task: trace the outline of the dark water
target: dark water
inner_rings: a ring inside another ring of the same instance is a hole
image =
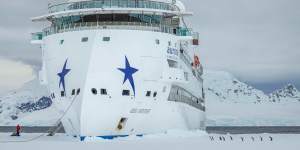
[[[261,127],[238,127],[220,126],[216,127],[214,126],[210,126],[206,129],[208,133],[223,134],[255,134],[264,133],[283,134],[300,134],[300,126],[288,126],[290,127],[284,126],[275,126],[271,127],[269,126],[265,127],[259,126]],[[22,127],[22,132],[25,133],[47,133],[50,128],[53,128],[51,127]],[[15,131],[15,127],[10,126],[0,126],[0,132],[13,132]],[[57,133],[63,133],[65,132],[63,128]]]
[[[255,134],[264,133],[283,134],[300,134],[300,126],[244,126],[236,127],[238,126],[233,127],[225,126],[210,126],[212,127],[207,127],[207,129],[206,129],[208,133],[225,134]]]

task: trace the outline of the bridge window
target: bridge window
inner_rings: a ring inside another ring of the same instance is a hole
[[[111,5],[111,1],[107,0],[103,0],[105,1],[103,3],[104,7],[108,7],[106,6],[110,7]]]
[[[107,90],[106,89],[102,89],[100,90],[101,94],[102,95],[107,95]]]
[[[110,37],[103,37],[103,41],[107,42],[110,41]]]
[[[88,42],[88,37],[84,37],[80,40],[83,42]]]
[[[113,15],[111,14],[105,14],[103,15],[97,15],[97,16],[96,20],[90,20],[87,22],[98,22],[96,21],[100,22],[104,22],[113,21]],[[88,20],[83,20],[86,21]]]
[[[123,96],[130,96],[130,90],[123,90],[122,93]]]
[[[157,9],[170,10],[174,10],[174,7],[169,3],[160,2],[145,0],[97,0],[89,1],[85,0],[85,1],[76,2],[72,2],[55,5],[50,5],[50,7],[49,8],[51,13],[57,12],[60,11],[64,11],[78,9],[98,8],[110,8],[114,7],[119,8],[140,8]]]
[[[128,7],[128,2],[126,0],[122,0],[120,1],[119,2],[119,6],[124,8]]]
[[[162,18],[164,17],[158,15],[138,14],[96,14],[94,15],[74,16],[64,17],[58,18],[53,21],[54,25],[60,26],[65,25],[69,26],[67,25],[74,23],[85,23],[90,22],[97,23],[97,21],[100,25],[103,22],[107,22],[105,23],[112,22],[126,22],[145,23],[154,24],[158,25],[159,24],[166,23],[169,25],[171,25],[170,21],[167,21],[171,19],[169,18]]]
[[[130,0],[128,2],[128,7],[133,8],[135,8],[136,7],[135,2],[136,1]]]
[[[147,91],[146,94],[147,97],[150,97],[151,95],[151,91]]]
[[[61,91],[61,97],[64,97],[65,95],[65,91]]]
[[[117,0],[112,0],[111,2],[111,6],[112,8],[115,7],[117,8],[119,5],[119,1]]]

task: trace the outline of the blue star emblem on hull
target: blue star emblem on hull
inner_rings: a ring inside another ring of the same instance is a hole
[[[128,80],[133,90],[134,94],[134,97],[136,93],[135,86],[133,77],[133,73],[134,75],[138,70],[138,69],[131,67],[129,62],[126,56],[125,57],[125,66],[124,70],[123,68],[119,68],[117,69],[124,73],[125,77],[124,75],[124,79],[123,83],[124,85],[127,80]]]
[[[65,77],[71,70],[72,69],[67,69],[66,65],[67,66],[68,59],[67,59],[64,64],[63,68],[61,72],[57,74],[60,78],[59,84],[59,88],[61,88],[62,85],[64,91],[65,93]]]

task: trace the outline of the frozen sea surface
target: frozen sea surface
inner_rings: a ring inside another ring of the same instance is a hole
[[[25,134],[21,137],[10,137],[8,133],[1,133],[0,136],[0,149],[7,150],[47,150],[58,150],[62,149],[81,150],[108,150],[112,149],[119,150],[156,150],[160,149],[167,150],[235,150],[281,150],[285,149],[294,150],[299,150],[300,144],[300,135],[292,134],[248,134],[238,135],[240,134],[230,135],[208,134],[201,131],[174,131],[176,130],[165,133],[148,135],[142,137],[132,136],[121,138],[117,138],[113,140],[106,140],[96,137],[89,137],[83,142],[76,138],[62,134],[59,134],[53,137],[42,136],[36,140],[29,142],[19,142],[1,143],[5,141],[20,141],[33,138],[38,136],[41,134]]]

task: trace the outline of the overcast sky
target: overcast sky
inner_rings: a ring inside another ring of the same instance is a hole
[[[194,12],[194,16],[187,19],[195,30],[200,32],[201,36],[201,60],[206,69],[222,70],[230,72],[241,80],[246,82],[267,92],[269,92],[288,83],[292,83],[300,87],[300,1],[298,0],[196,0],[183,0],[188,10]],[[30,32],[42,30],[42,25],[31,22],[29,18],[35,16],[42,15],[47,12],[47,8],[48,0],[9,0],[1,3],[0,8],[0,68],[0,93],[19,87],[25,82],[30,80],[36,76],[35,73],[39,68],[41,64],[41,52],[37,46],[30,45]]]

